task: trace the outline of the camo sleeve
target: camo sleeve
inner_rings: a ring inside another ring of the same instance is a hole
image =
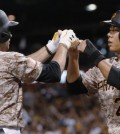
[[[15,77],[21,81],[26,82],[32,82],[38,78],[41,73],[42,69],[42,64],[39,62],[25,56],[19,53],[15,53],[17,52],[13,53],[14,54],[10,55],[9,60],[8,72]]]
[[[98,86],[99,82],[103,80],[104,79],[100,71],[97,67],[92,67],[94,68],[89,69],[87,72],[82,74],[81,77],[82,77],[82,81],[84,85],[87,89],[88,90],[88,94],[94,94],[98,92]]]

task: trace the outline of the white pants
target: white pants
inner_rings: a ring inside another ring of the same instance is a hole
[[[21,134],[20,129],[12,128],[3,128],[4,133],[7,134]]]

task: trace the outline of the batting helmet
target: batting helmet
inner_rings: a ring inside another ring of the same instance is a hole
[[[118,27],[120,27],[120,10],[119,10],[114,13],[113,14],[111,18],[111,20],[106,20],[101,22],[108,24]]]
[[[4,42],[11,38],[11,35],[9,31],[8,32],[8,28],[14,26],[18,25],[18,22],[14,21],[10,21],[7,16],[5,12],[2,10],[0,10],[0,42]]]

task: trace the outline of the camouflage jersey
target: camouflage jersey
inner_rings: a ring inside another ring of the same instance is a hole
[[[28,58],[23,55],[16,52],[2,52],[0,51],[0,91],[0,127],[24,127],[24,124],[22,118],[22,98],[23,100],[22,93],[22,89],[20,86],[21,81],[24,82],[31,82],[37,79],[39,76],[41,72],[42,68],[42,64],[39,62],[37,62],[30,58]]]
[[[93,67],[93,68],[88,70],[87,72],[82,75],[83,83],[86,87],[88,89],[88,93],[90,94],[94,94],[94,93],[98,92],[99,100],[101,107],[101,108],[105,115],[107,123],[109,134],[120,134],[120,89],[116,89],[115,87],[109,85],[100,71],[97,67]],[[115,57],[110,59],[109,58],[109,63],[110,62],[115,66],[118,68],[120,68],[120,61],[117,61]]]

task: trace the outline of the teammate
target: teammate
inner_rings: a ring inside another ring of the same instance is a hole
[[[67,84],[69,93],[74,94],[89,94],[89,95],[93,94],[98,93],[100,105],[105,115],[108,128],[109,134],[120,134],[120,11],[118,10],[117,12],[113,14],[112,18],[108,21],[103,22],[110,25],[109,33],[107,34],[108,38],[108,46],[110,51],[117,53],[117,57],[112,57],[108,59],[105,59],[105,58],[97,49],[92,43],[90,40],[80,40],[80,43],[76,49],[70,48],[69,53],[69,59],[67,75]],[[85,53],[89,58],[91,61],[95,66],[94,67],[89,69],[87,72],[83,73],[80,74],[80,70],[78,61],[79,57],[79,53],[81,53],[81,52]]]
[[[28,83],[30,83],[36,80],[40,81],[41,82],[56,82],[60,81],[61,74],[65,67],[67,51],[71,45],[74,45],[74,41],[78,40],[77,39],[74,32],[71,30],[65,30],[60,33],[60,32],[55,33],[55,34],[52,40],[44,47],[43,47],[36,52],[28,56],[15,52],[5,52],[9,50],[11,35],[9,31],[9,27],[11,27],[15,26],[19,23],[15,21],[9,21],[9,20],[6,14],[3,10],[0,10],[0,64],[1,62],[0,69],[0,129],[2,129],[3,130],[5,134],[21,134],[21,130],[24,126],[24,124],[22,118],[22,93],[21,82]],[[43,62],[51,56],[51,55],[56,52],[56,53],[52,60],[47,64],[43,64],[42,62]]]

